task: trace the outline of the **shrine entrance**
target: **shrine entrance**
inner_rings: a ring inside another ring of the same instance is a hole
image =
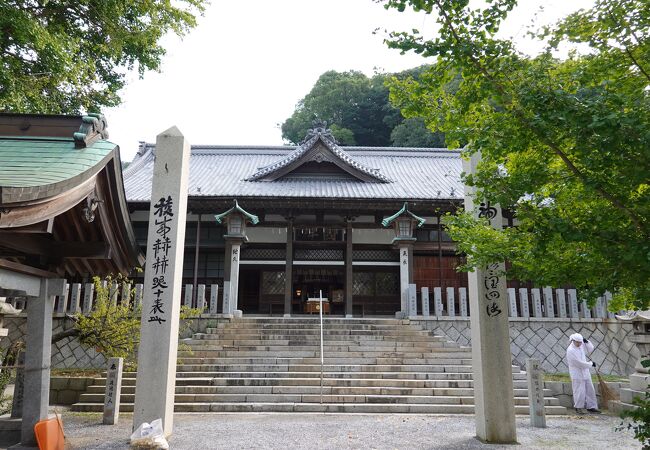
[[[317,313],[316,302],[309,299],[317,299],[321,290],[325,304],[323,310],[324,314],[337,315],[345,315],[345,309],[344,287],[345,279],[345,272],[343,267],[294,267],[293,271],[292,294],[292,314],[312,314]]]

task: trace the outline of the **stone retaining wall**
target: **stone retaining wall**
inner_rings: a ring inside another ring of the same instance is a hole
[[[600,373],[624,376],[634,373],[634,366],[640,357],[638,350],[628,339],[632,332],[632,324],[622,323],[614,319],[584,319],[510,318],[511,351],[514,363],[525,369],[526,358],[535,358],[540,360],[543,370],[548,373],[568,373],[565,357],[570,335],[577,332],[594,343],[596,347],[591,357],[599,365]],[[444,318],[411,321],[417,323],[462,345],[471,345],[470,319]]]
[[[574,408],[573,402],[572,387],[570,382],[546,381],[544,383],[544,388],[551,390],[552,396],[558,398],[560,405],[569,408]],[[618,395],[620,392],[621,388],[629,387],[629,383],[615,382],[606,382],[608,387]],[[599,408],[607,408],[603,403],[599,383],[594,382],[594,386],[596,393]]]
[[[524,368],[526,359],[532,357],[540,360],[544,370],[548,373],[568,372],[564,359],[569,335],[577,331],[594,342],[596,349],[593,355],[594,361],[598,363],[602,374],[626,376],[634,372],[634,365],[640,356],[637,349],[627,338],[632,332],[632,325],[611,319],[584,319],[510,318],[511,351],[514,363]],[[76,339],[65,339],[55,344],[52,349],[52,368],[94,368],[105,369],[106,359],[92,349],[80,345]],[[418,324],[463,345],[471,345],[470,319],[441,317],[437,318],[411,320]],[[4,349],[17,340],[25,337],[25,316],[22,314],[16,317],[5,318],[5,325],[9,330],[9,336],[0,340],[0,348]],[[192,333],[203,331],[208,327],[216,326],[218,317],[206,315],[200,318],[190,320],[187,329],[181,334],[181,338],[191,337]],[[56,314],[53,320],[53,333],[72,328],[72,322],[61,314]]]
[[[50,398],[49,403],[52,405],[71,405],[78,402],[81,394],[85,393],[87,389],[93,382],[93,378],[85,377],[51,377],[50,382]]]

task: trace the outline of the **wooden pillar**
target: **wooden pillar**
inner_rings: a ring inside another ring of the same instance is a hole
[[[198,218],[196,231],[195,252],[193,278],[192,304],[193,305],[197,305],[196,299],[198,288],[198,271],[199,261],[200,239],[201,217],[199,213]]]
[[[288,218],[287,229],[285,267],[285,288],[284,311],[284,317],[290,317],[292,312],[292,306],[293,286],[292,282],[293,276],[293,218]]]
[[[346,317],[352,317],[353,313],[353,293],[352,289],[353,285],[353,252],[352,229],[352,218],[346,218],[346,241],[345,264],[345,313]]]

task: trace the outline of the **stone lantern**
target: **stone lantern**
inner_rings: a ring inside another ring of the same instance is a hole
[[[409,311],[409,285],[412,280],[412,248],[416,239],[413,235],[413,230],[417,227],[421,227],[426,220],[409,211],[407,202],[405,202],[402,208],[393,215],[382,220],[382,226],[387,227],[393,225],[395,233],[395,236],[392,242],[399,250],[400,258],[400,288],[401,310],[395,314],[399,318],[403,318],[411,315],[415,315],[417,311]]]
[[[248,241],[246,234],[246,229],[247,223],[256,224],[259,222],[259,217],[249,213],[239,206],[236,199],[233,207],[222,213],[214,216],[218,224],[225,224],[227,228],[227,232],[224,236],[226,241],[225,270],[230,266],[230,272],[224,274],[223,305],[223,313],[225,317],[241,316],[242,312],[237,309],[239,264],[241,252],[241,244]]]
[[[636,397],[644,397],[645,393],[650,385],[650,310],[645,311],[632,311],[627,314],[621,315],[616,315],[616,318],[624,322],[632,323],[633,327],[633,334],[628,337],[629,341],[635,344],[640,353],[640,357],[635,366],[635,372],[629,376],[630,384],[630,389],[621,389],[620,394],[621,408],[625,409],[632,404],[632,399]]]

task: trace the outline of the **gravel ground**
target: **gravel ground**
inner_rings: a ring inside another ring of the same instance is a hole
[[[280,414],[176,414],[170,448],[175,450],[234,449],[437,449],[513,448],[509,446],[484,445],[474,438],[474,416],[410,415],[377,415],[297,414]],[[517,417],[518,442],[525,449],[637,449],[641,447],[629,431],[613,431],[620,422],[619,418],[605,415],[591,416],[563,416],[547,417],[547,429],[532,428],[526,416]],[[66,412],[63,416],[65,432],[70,449],[127,449],[132,419],[131,414],[122,414],[118,426],[101,426],[101,415],[95,414]]]

